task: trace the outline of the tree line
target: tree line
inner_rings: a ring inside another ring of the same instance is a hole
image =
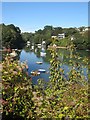
[[[78,49],[90,49],[90,40],[89,42],[88,38],[90,35],[89,29],[88,31],[84,31],[84,32],[82,31],[86,28],[84,27],[80,27],[79,29],[75,28],[69,28],[55,27],[48,25],[44,26],[44,28],[42,30],[40,29],[36,31],[34,32],[36,33],[29,32],[31,33],[27,32],[21,33],[21,32],[20,28],[15,26],[12,24],[8,25],[2,24],[0,24],[0,27],[2,27],[2,46],[13,48],[23,48],[24,45],[26,45],[27,41],[30,41],[31,45],[34,44],[39,44],[43,41],[47,42],[46,43],[46,46],[50,45],[53,40],[51,37],[52,36],[57,36],[59,34],[65,33],[65,38],[63,40],[57,39],[56,40],[56,44],[59,45],[63,46],[67,46],[69,45],[71,41],[70,37],[72,36],[74,37],[74,41],[73,42]]]
[[[22,38],[21,32],[20,28],[15,26],[12,24],[9,25],[1,24],[0,27],[2,27],[2,46],[6,47],[7,48],[22,48],[25,42]]]

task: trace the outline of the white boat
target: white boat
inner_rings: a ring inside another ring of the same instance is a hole
[[[44,69],[38,69],[39,72],[46,72],[46,70]]]
[[[11,54],[10,52],[10,56],[12,57],[16,57],[17,55],[17,54],[14,50]]]
[[[86,49],[86,51],[90,51],[89,49]]]
[[[16,52],[18,49],[15,49]]]
[[[40,74],[40,72],[38,71],[31,71],[31,74],[35,76],[41,75]]]
[[[38,64],[42,64],[42,62],[38,61],[39,62],[35,62]]]
[[[38,48],[41,48],[41,44],[37,44]]]
[[[30,45],[30,41],[27,41],[27,47],[31,46]]]
[[[34,46],[32,46],[31,48],[33,51],[34,47]]]
[[[44,41],[42,41],[42,45],[45,45],[47,43]]]
[[[47,56],[46,55],[46,52],[40,52],[40,56],[43,57]]]
[[[20,52],[21,52],[21,50],[17,50]]]
[[[30,41],[27,41],[27,44],[30,44]]]
[[[35,54],[37,51],[37,47],[35,50]]]
[[[29,47],[30,45],[28,43],[26,47]]]

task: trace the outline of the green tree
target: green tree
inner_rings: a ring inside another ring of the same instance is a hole
[[[9,46],[11,48],[22,48],[23,44],[24,46],[24,41],[23,41],[21,36],[21,32],[19,28],[20,27],[15,27],[13,24],[9,25],[2,24],[2,44],[3,46],[8,47]]]
[[[63,31],[62,27],[55,27],[52,32],[52,36],[55,35],[53,36],[57,36],[57,35],[62,33],[63,32],[62,29]]]
[[[34,41],[34,34],[32,33],[25,32],[21,34],[22,38],[25,42],[26,43],[28,41],[30,41],[31,45]]]

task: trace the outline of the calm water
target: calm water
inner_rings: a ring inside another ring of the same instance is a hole
[[[46,56],[40,56],[40,53],[41,49],[35,49],[31,51],[30,48],[26,48],[22,50],[20,54],[20,61],[22,62],[26,61],[28,65],[29,69],[28,70],[29,76],[31,73],[31,71],[40,69],[41,68],[46,70],[46,73],[42,73],[38,76],[32,77],[33,81],[34,85],[35,84],[37,83],[37,79],[42,78],[46,81],[50,80],[49,79],[49,72],[50,64],[49,62],[51,58],[50,55],[49,51],[46,50],[45,53],[46,51]],[[72,67],[68,65],[68,62],[71,55],[70,51],[69,51],[62,49],[57,51],[59,56],[60,61],[64,63],[62,66],[63,70],[64,69],[67,79],[68,79],[67,74],[70,70],[71,68]],[[82,61],[85,56],[88,57],[88,51],[79,51],[77,52],[82,59],[81,59],[80,63],[82,64],[82,68],[81,68],[83,71],[84,77],[85,75],[87,80],[87,67],[84,66],[82,62]],[[42,64],[36,64],[37,61],[40,61],[44,63]],[[79,61],[76,59],[78,58],[74,59],[75,62]]]
[[[26,61],[28,65],[29,69],[28,70],[29,76],[31,73],[31,71],[41,69],[39,68],[47,70],[45,71],[48,72],[48,73],[42,73],[38,76],[32,77],[34,83],[36,84],[37,83],[37,79],[42,78],[44,78],[47,82],[49,80],[49,69],[50,65],[48,61],[44,60],[47,58],[45,57],[40,57],[39,53],[37,54],[36,54],[32,51],[28,51],[28,52],[24,50],[23,49],[20,55],[20,60],[21,62]],[[36,64],[37,61],[40,61],[44,63],[42,64]]]

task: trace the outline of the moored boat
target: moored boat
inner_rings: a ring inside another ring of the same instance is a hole
[[[35,62],[38,64],[42,64],[42,62],[38,61],[39,62]]]
[[[31,71],[31,73],[33,76],[37,76],[40,75],[40,72],[36,70],[37,71]]]
[[[44,52],[40,52],[41,57],[45,57],[46,55],[46,53]]]
[[[12,57],[16,57],[17,55],[17,54],[14,50],[11,54],[10,52],[10,56]]]
[[[43,73],[47,71],[44,69],[38,69],[38,71]]]

